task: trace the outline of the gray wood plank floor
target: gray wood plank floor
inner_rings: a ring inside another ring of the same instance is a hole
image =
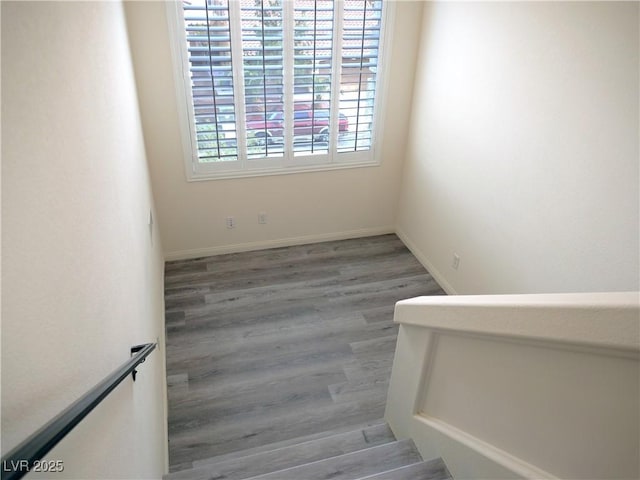
[[[170,471],[191,467],[194,461],[304,436],[345,426],[373,421],[383,416],[398,327],[392,323],[395,301],[421,295],[444,295],[443,291],[395,235],[372,237],[170,262],[165,266],[165,288]]]

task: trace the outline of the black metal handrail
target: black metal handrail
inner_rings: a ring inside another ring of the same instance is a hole
[[[112,373],[46,424],[9,452],[2,458],[2,469],[1,476],[2,480],[18,480],[28,473],[34,466],[38,462],[114,389],[131,373],[135,382],[136,367],[156,348],[156,343],[149,343],[131,347],[132,358]]]

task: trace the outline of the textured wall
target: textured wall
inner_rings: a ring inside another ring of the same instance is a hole
[[[592,2],[430,2],[425,4],[411,123],[398,216],[399,231],[448,291],[463,293],[514,293],[631,290],[639,289],[639,47],[638,2]],[[461,258],[458,270],[451,268],[454,251]]]
[[[157,227],[149,227],[149,216],[153,206],[122,4],[115,2],[2,2],[2,452],[8,451],[129,358],[131,345],[163,339],[163,261]],[[64,478],[161,478],[166,462],[164,352],[161,345],[140,368],[137,382],[127,379],[47,456],[64,462]]]

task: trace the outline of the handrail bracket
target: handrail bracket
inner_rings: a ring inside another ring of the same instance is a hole
[[[131,352],[131,356],[133,356],[139,352],[147,346],[147,344],[143,344],[139,345],[136,345],[131,347],[130,352]],[[137,369],[134,368],[131,372],[132,378],[134,382],[136,381]],[[144,363],[146,359],[146,357],[139,362],[140,363]]]

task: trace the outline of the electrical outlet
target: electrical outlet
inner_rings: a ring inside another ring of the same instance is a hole
[[[452,268],[455,270],[457,270],[459,266],[460,260],[460,258],[458,254],[456,253],[453,254],[452,264]]]
[[[230,229],[235,228],[236,224],[235,219],[233,216],[230,216],[226,218],[226,225],[228,229]]]
[[[267,224],[267,213],[265,212],[260,212],[258,215],[258,223],[261,224]]]

